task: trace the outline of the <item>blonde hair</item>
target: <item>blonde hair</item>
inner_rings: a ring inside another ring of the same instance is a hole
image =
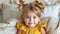
[[[32,2],[34,3],[24,4],[24,1],[22,0],[18,1],[20,2],[18,5],[18,9],[22,11],[21,18],[24,19],[24,18],[28,12],[32,12],[35,13],[39,18],[41,15],[41,11],[42,13],[45,7],[44,3],[40,2],[40,3],[37,1]]]

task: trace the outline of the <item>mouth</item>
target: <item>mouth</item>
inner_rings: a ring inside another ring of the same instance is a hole
[[[35,27],[35,24],[34,23],[30,23],[29,26],[30,27]]]

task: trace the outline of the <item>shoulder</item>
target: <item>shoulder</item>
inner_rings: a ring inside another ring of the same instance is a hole
[[[19,26],[24,25],[20,22],[18,22],[17,21],[16,26]]]
[[[45,22],[43,23],[38,24],[38,27],[45,28],[46,30],[47,26],[47,23]]]
[[[17,22],[16,24],[16,28],[19,30],[26,28],[25,27],[23,23]]]
[[[16,27],[19,27],[23,25],[22,23],[18,22],[16,23]]]

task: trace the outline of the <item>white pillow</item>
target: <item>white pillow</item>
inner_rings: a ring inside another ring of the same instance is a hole
[[[6,21],[8,25],[6,26],[16,26],[16,23],[20,21],[19,20],[15,18],[12,18]]]
[[[58,14],[60,6],[60,5],[55,5],[51,6],[46,6],[45,9],[44,14],[43,12],[42,17],[49,17],[54,18],[58,18]]]
[[[57,33],[55,29],[58,23],[59,17],[58,19],[58,14],[60,6],[60,5],[55,5],[51,6],[47,6],[43,15],[41,16],[46,17],[50,17],[51,19],[49,23],[48,24],[47,32],[48,31],[50,32],[47,34],[54,34],[54,32]]]

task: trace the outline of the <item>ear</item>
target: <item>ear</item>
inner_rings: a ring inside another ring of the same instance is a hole
[[[38,20],[40,23],[41,18],[39,16]]]
[[[42,19],[41,15],[40,17],[40,21]]]

